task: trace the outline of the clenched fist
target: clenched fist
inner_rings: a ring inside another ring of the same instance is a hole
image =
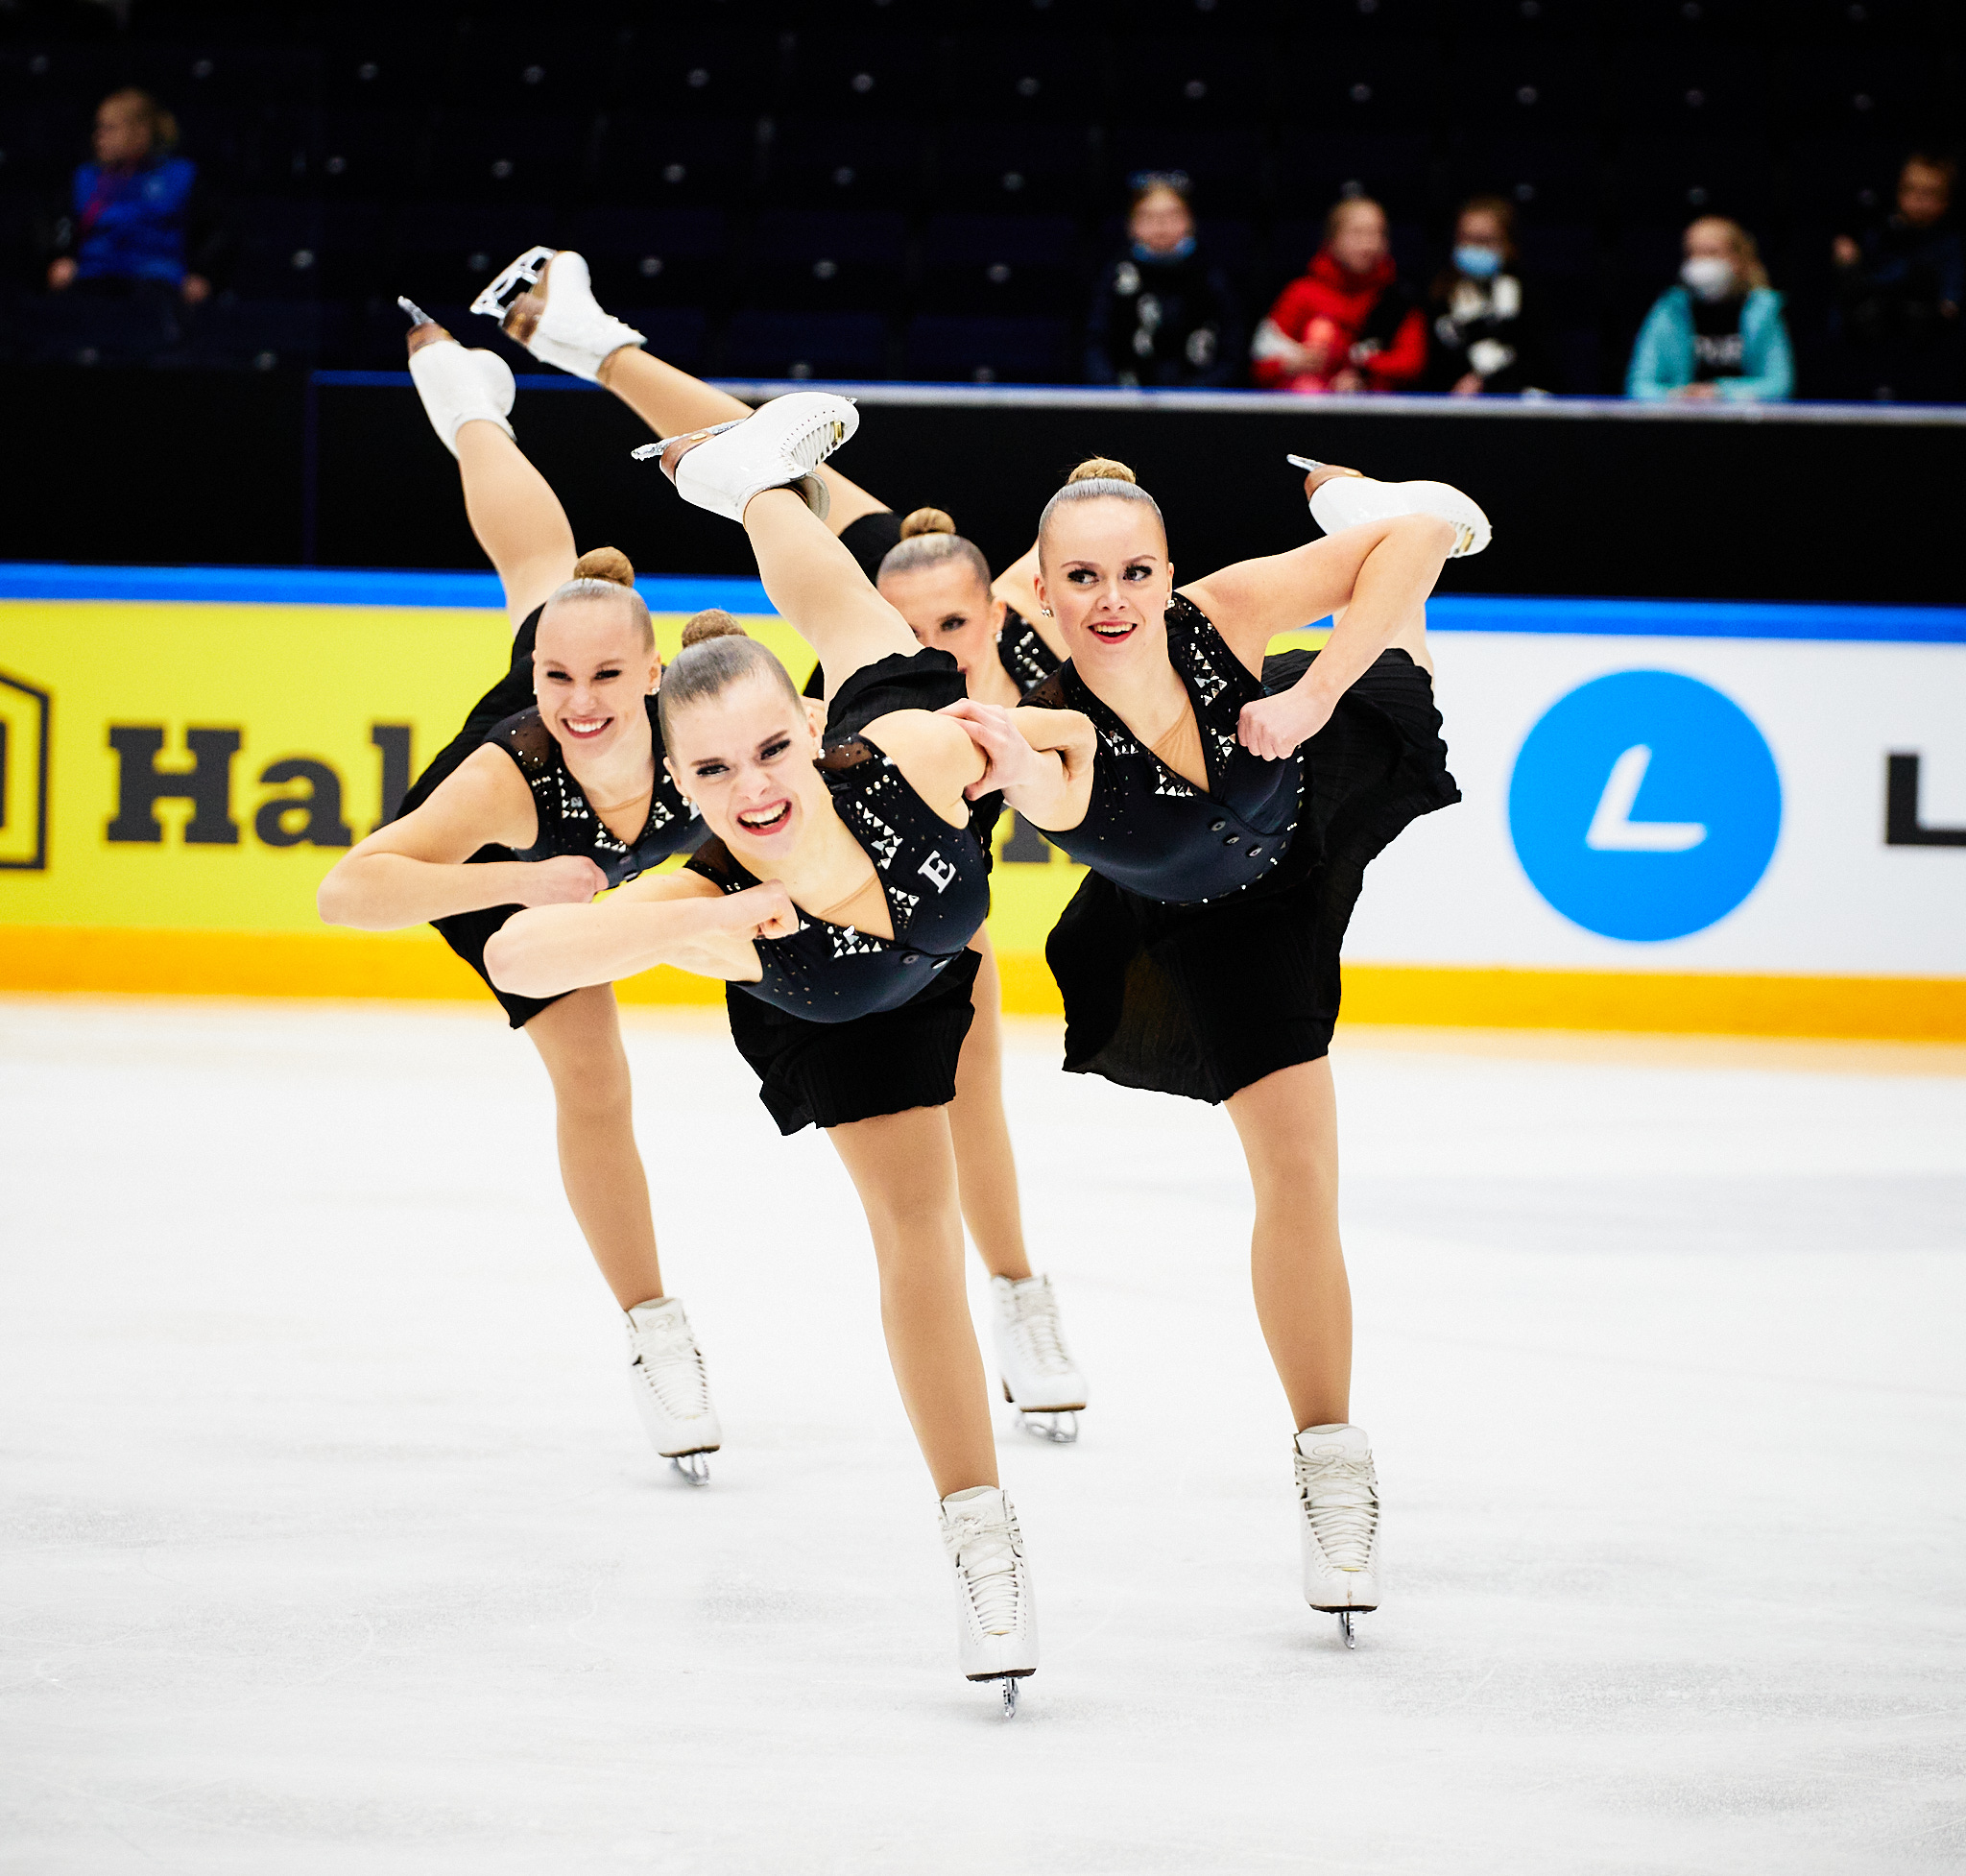
[[[608,886],[607,874],[591,859],[583,855],[562,855],[525,865],[522,878],[525,890],[522,902],[531,906],[587,902]]]
[[[719,908],[726,930],[752,942],[790,937],[800,928],[801,917],[785,887],[779,881],[768,880],[722,899]]]
[[[1333,702],[1310,690],[1301,682],[1288,690],[1243,706],[1238,718],[1238,740],[1256,756],[1272,760],[1284,760],[1330,721]]]

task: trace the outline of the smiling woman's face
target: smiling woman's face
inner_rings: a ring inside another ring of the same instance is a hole
[[[534,690],[545,727],[566,751],[598,757],[611,752],[637,722],[646,722],[643,699],[658,687],[661,667],[658,654],[643,642],[638,621],[628,605],[584,598],[549,605],[539,621],[534,663]]]
[[[697,805],[708,829],[741,858],[756,857],[768,867],[796,848],[815,807],[829,800],[826,784],[813,765],[821,747],[804,704],[769,676],[744,677],[715,694],[690,703],[667,720],[666,763],[679,790]]]
[[[1145,646],[1164,655],[1164,613],[1172,595],[1172,570],[1164,536],[1153,511],[1144,502],[1114,496],[1060,504],[1041,543],[1040,599],[1052,611],[1075,664],[1088,675]]]

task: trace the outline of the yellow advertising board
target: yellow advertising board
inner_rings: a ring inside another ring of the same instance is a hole
[[[277,574],[258,583],[272,597],[0,597],[0,989],[483,998],[483,985],[428,928],[381,936],[324,928],[314,908],[320,878],[351,843],[371,831],[507,664],[511,629],[489,580]],[[993,922],[1011,1006],[1035,1011],[1057,1007],[1042,946],[1079,872],[1007,816],[997,837],[1015,849],[996,873]],[[622,985],[626,1000],[720,1001],[720,986],[664,969]],[[803,683],[813,657],[788,627],[755,612],[746,621]],[[675,583],[687,605],[762,600],[750,583]],[[423,596],[433,586],[492,604],[388,604],[390,594]],[[663,652],[673,653],[686,611],[674,607],[656,615]],[[308,591],[374,593],[380,603],[320,603]],[[200,589],[191,575],[138,589]],[[231,580],[226,590],[253,591],[251,576]]]

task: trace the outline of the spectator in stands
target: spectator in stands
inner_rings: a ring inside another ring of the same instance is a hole
[[[1906,161],[1898,180],[1894,213],[1860,237],[1837,235],[1832,251],[1839,280],[1832,325],[1843,395],[1883,400],[1952,401],[1960,396],[1960,308],[1966,301],[1966,258],[1958,232],[1948,224],[1957,168],[1952,160],[1916,153]]]
[[[1457,216],[1451,257],[1430,288],[1431,345],[1423,385],[1427,391],[1461,396],[1512,395],[1547,390],[1549,382],[1539,325],[1515,269],[1518,259],[1514,204],[1497,196],[1477,196],[1465,204]]]
[[[1255,381],[1262,387],[1304,393],[1408,390],[1416,387],[1427,363],[1426,319],[1411,294],[1399,282],[1390,250],[1385,213],[1377,202],[1360,197],[1340,201],[1327,218],[1325,241],[1304,276],[1288,284],[1258,329],[1252,349]]]
[[[49,290],[170,297],[194,306],[207,298],[211,288],[207,268],[218,240],[202,198],[195,162],[175,154],[176,120],[150,93],[129,87],[106,97],[97,109],[92,135],[93,161],[79,166],[74,175],[70,211],[57,227],[57,255],[46,273]]]
[[[1099,279],[1087,323],[1086,378],[1089,382],[1137,386],[1207,386],[1227,384],[1240,371],[1245,329],[1236,298],[1221,271],[1199,250],[1187,177],[1177,172],[1134,178],[1127,228],[1128,251],[1108,264]]]
[[[1686,229],[1681,283],[1666,290],[1653,304],[1637,337],[1627,373],[1626,396],[1650,400],[1672,398],[1757,401],[1786,399],[1793,392],[1793,364],[1780,296],[1770,288],[1753,237],[1736,222],[1720,217],[1702,217]]]

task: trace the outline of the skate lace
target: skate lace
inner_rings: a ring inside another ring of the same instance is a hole
[[[1361,1572],[1369,1567],[1379,1513],[1375,1473],[1371,1457],[1307,1459],[1300,1455],[1296,1461],[1297,1481],[1304,1511],[1322,1552],[1333,1568]]]
[[[1054,1297],[1047,1287],[1029,1291],[1014,1292],[1015,1318],[1014,1329],[1032,1366],[1046,1377],[1061,1375],[1072,1369],[1071,1359],[1064,1343]]]
[[[687,1420],[704,1416],[709,1408],[706,1365],[685,1324],[652,1330],[637,1330],[635,1336],[636,1366],[664,1411],[671,1419]]]
[[[1019,1570],[1018,1532],[1013,1523],[988,1520],[973,1513],[958,1513],[948,1518],[945,1529],[945,1540],[980,1629],[986,1636],[1016,1633],[1021,1610],[1021,1587]]]

